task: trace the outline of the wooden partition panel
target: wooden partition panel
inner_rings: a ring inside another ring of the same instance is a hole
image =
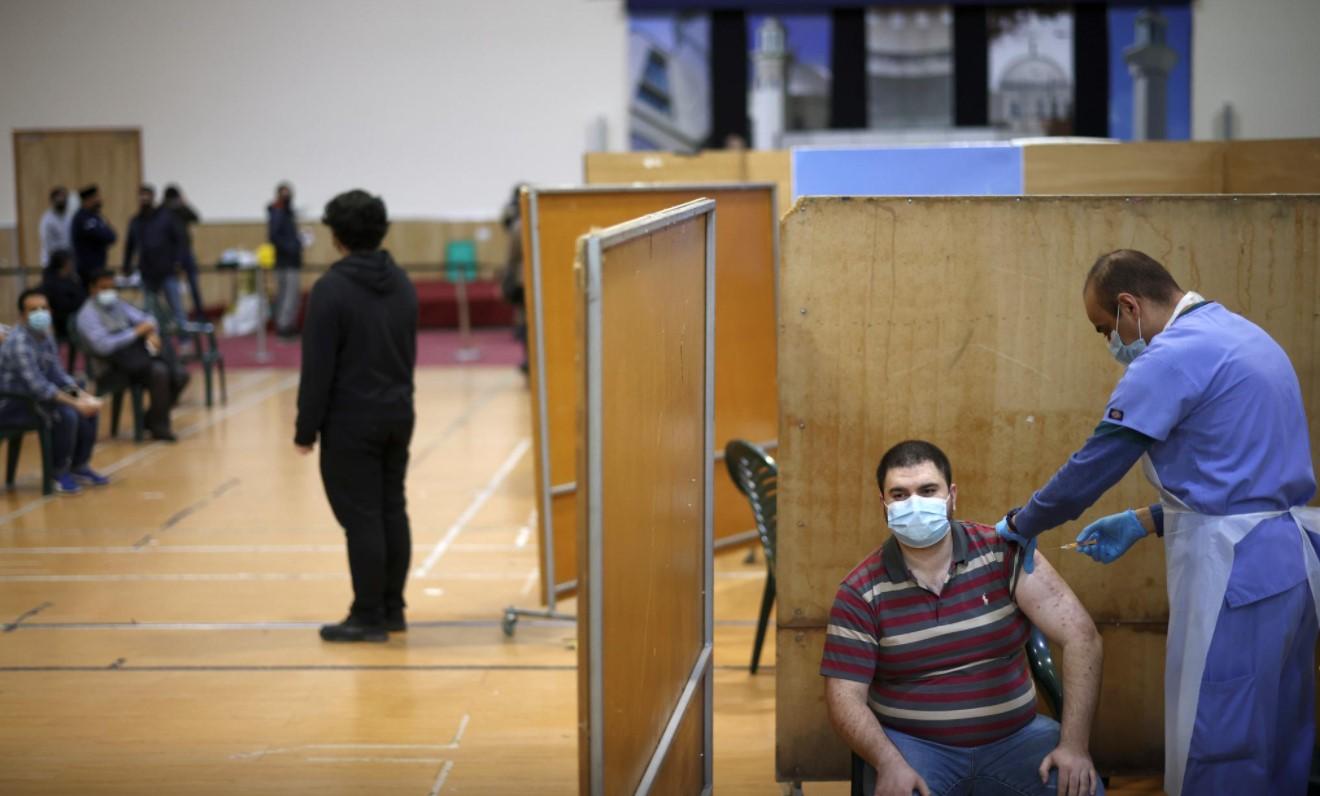
[[[715,150],[690,155],[665,152],[589,153],[584,156],[584,181],[588,184],[679,184],[731,182],[772,182],[776,185],[779,204],[776,212],[782,215],[788,210],[792,196],[790,151],[786,150],[747,150],[737,151]]]
[[[1217,142],[1142,142],[1119,144],[1042,144],[1025,146],[1023,153],[1024,194],[1214,194],[1224,192],[1224,144]]]
[[[1225,164],[1225,193],[1320,193],[1320,139],[1293,139],[1286,140],[1235,141],[1227,144]]]
[[[575,300],[573,261],[577,237],[595,228],[605,227],[704,196],[716,199],[721,217],[716,243],[720,268],[717,274],[716,366],[721,376],[716,387],[716,440],[712,454],[721,454],[726,441],[738,437],[758,442],[773,441],[777,433],[775,295],[777,224],[773,213],[775,188],[768,185],[709,185],[554,189],[528,188],[522,197],[527,289],[528,339],[540,536],[543,548],[542,565],[543,599],[551,603],[550,585],[567,592],[576,577],[576,523],[575,466],[577,402],[573,309]],[[753,519],[746,502],[727,477],[716,480],[715,535],[721,545],[753,540]]]
[[[581,238],[578,301],[582,430],[579,472],[584,508],[580,523],[579,669],[587,686],[580,690],[581,793],[596,796],[630,793],[699,794],[711,785],[712,507],[714,408],[714,200],[695,201]]]
[[[877,460],[890,445],[910,437],[930,439],[951,455],[961,518],[991,524],[1038,489],[1094,429],[1121,371],[1084,315],[1080,292],[1086,271],[1098,254],[1120,247],[1141,248],[1165,264],[1180,282],[1260,324],[1287,350],[1299,374],[1309,415],[1319,420],[1316,310],[1320,268],[1320,196],[1157,197],[1084,197],[868,199],[803,199],[784,221],[780,313],[780,449],[777,707],[777,771],[783,779],[844,779],[846,756],[825,719],[819,657],[830,605],[841,577],[886,538],[885,514],[873,479]],[[1155,770],[1162,754],[1162,657],[1167,615],[1162,546],[1145,542],[1108,567],[1057,549],[1090,520],[1157,498],[1140,474],[1133,471],[1078,522],[1043,536],[1041,548],[1084,602],[1106,637],[1106,673],[1092,749],[1102,771]],[[1310,427],[1312,450],[1320,450],[1320,421]]]

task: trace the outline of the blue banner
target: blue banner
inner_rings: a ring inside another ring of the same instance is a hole
[[[999,145],[935,147],[903,147],[880,149],[800,148],[792,150],[792,179],[794,199],[800,196],[913,196],[948,195],[952,196],[1021,195],[1023,191],[1022,151],[1018,145]]]

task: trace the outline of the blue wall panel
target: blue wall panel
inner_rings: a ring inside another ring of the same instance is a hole
[[[801,148],[792,151],[794,197],[813,195],[879,196],[936,195],[1021,195],[1023,191],[1022,148],[1012,144],[967,147],[912,147],[877,149]]]

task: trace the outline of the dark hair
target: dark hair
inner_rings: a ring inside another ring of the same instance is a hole
[[[49,254],[46,269],[51,272],[56,272],[71,260],[71,253],[68,249],[54,249]]]
[[[111,270],[106,268],[98,268],[90,273],[86,280],[85,287],[89,288],[102,278],[108,277],[113,278],[115,273]]]
[[[17,306],[19,316],[22,317],[25,313],[24,305],[28,298],[35,295],[46,297],[46,293],[42,289],[36,288],[30,288],[22,291],[18,297]]]
[[[85,186],[79,190],[79,195],[80,199],[84,200],[98,193],[99,189],[98,185],[93,183]]]
[[[180,197],[181,193],[180,188],[175,184],[170,184],[165,187],[163,195],[166,200],[172,200]]]
[[[1168,303],[1180,288],[1170,273],[1157,261],[1139,250],[1121,249],[1099,256],[1089,271],[1084,288],[1093,287],[1097,301],[1102,307],[1113,308],[1117,303],[1117,296],[1121,293],[1129,293],[1135,296],[1162,303]]]
[[[331,228],[336,239],[351,251],[370,251],[378,248],[389,227],[385,205],[382,200],[359,189],[355,189],[337,195],[325,207],[322,222]]]
[[[67,195],[67,190],[62,186],[56,186],[51,189],[49,195],[50,200],[54,200],[57,196],[63,193]]]
[[[948,458],[943,451],[932,443],[922,440],[905,440],[893,446],[881,457],[876,473],[877,486],[883,491],[885,478],[889,470],[917,465],[926,462],[932,462],[944,477],[947,485],[953,484],[952,471]]]

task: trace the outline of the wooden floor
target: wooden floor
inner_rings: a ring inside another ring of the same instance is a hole
[[[41,498],[32,441],[16,487],[0,501],[0,791],[4,794],[296,794],[574,793],[577,783],[574,626],[523,619],[513,639],[503,637],[499,620],[506,605],[535,606],[537,589],[528,403],[521,375],[490,368],[420,370],[408,492],[415,548],[408,591],[410,631],[383,645],[324,645],[315,634],[320,622],[342,618],[351,596],[341,533],[324,501],[315,460],[296,456],[291,441],[297,375],[277,370],[233,374],[228,407],[205,410],[191,391],[176,415],[177,445],[101,440],[93,464],[114,479],[112,486],[76,497]],[[773,644],[768,642],[759,676],[746,671],[765,565],[732,552],[717,561],[715,775],[719,794],[777,794],[773,778],[774,696]],[[845,784],[807,784],[807,794],[844,794]],[[1111,793],[1156,793],[1153,782],[1133,782]]]

